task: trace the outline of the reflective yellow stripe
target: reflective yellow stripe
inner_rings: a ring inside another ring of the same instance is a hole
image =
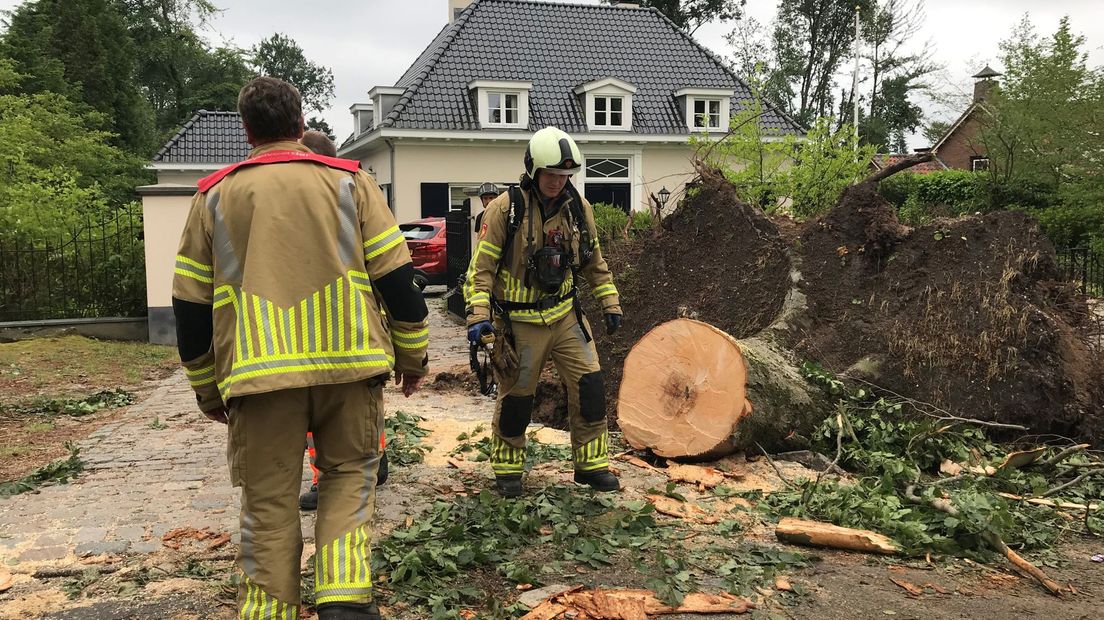
[[[371,599],[372,589],[370,568],[369,537],[365,526],[358,526],[320,549],[315,558],[315,604],[339,602],[365,602]]]
[[[213,267],[210,265],[204,264],[194,260],[186,256],[178,254],[176,257],[176,261],[196,268],[203,271],[209,272],[213,274]]]
[[[314,341],[315,345],[311,351],[324,351],[325,347],[322,341],[322,319],[321,296],[319,292],[315,292],[313,296],[314,320],[315,318],[314,333]]]
[[[187,270],[177,267],[174,271],[177,275],[185,276],[206,284],[213,284],[213,277],[203,276]]]
[[[608,455],[608,432],[603,432],[600,436],[573,450],[573,457],[575,469],[581,471],[591,471],[599,469],[608,468],[609,464]]]
[[[392,226],[383,232],[368,240],[364,244],[365,260],[368,261],[386,252],[404,241],[404,237],[398,226]]]
[[[593,291],[593,295],[596,300],[607,296],[616,295],[617,291],[616,287],[611,283],[596,287]]]
[[[344,299],[344,280],[338,280],[336,284],[336,289],[337,317],[338,321],[337,332],[337,350],[345,350],[345,308],[343,303]]]
[[[480,241],[479,245],[477,249],[477,253],[485,254],[498,261],[501,257],[502,249],[486,241]]]

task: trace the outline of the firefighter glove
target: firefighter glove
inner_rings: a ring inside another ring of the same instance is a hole
[[[490,321],[480,321],[469,326],[467,331],[469,343],[478,344],[483,336],[486,334],[493,334],[494,331]]]
[[[617,331],[621,327],[622,321],[622,316],[619,314],[614,314],[608,313],[604,315],[606,327],[607,335],[611,335]]]

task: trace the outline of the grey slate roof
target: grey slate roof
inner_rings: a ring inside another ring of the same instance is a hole
[[[200,110],[165,144],[153,158],[153,163],[220,164],[234,163],[246,158],[251,150],[238,112],[214,111]]]
[[[639,88],[633,98],[633,132],[647,134],[689,134],[674,92],[682,88],[734,88],[733,114],[751,97],[750,89],[730,71],[724,63],[655,10],[515,0],[476,0],[451,24],[443,29],[395,85],[407,90],[381,125],[396,128],[479,130],[478,115],[467,85],[474,80],[506,80],[531,81],[529,129],[555,125],[568,132],[585,132],[587,128],[581,105],[572,89],[590,81],[614,76]],[[781,112],[769,107],[761,118],[765,127],[787,133],[800,132],[799,125]]]

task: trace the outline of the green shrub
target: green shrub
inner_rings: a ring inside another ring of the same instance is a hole
[[[634,234],[638,235],[645,232],[650,231],[653,225],[653,214],[649,211],[635,211],[632,215],[632,221],[630,227],[630,231]]]
[[[595,223],[600,243],[607,246],[612,242],[622,239],[629,221],[628,216],[621,208],[607,203],[595,203],[593,208]]]
[[[1038,220],[1041,228],[1056,247],[1061,248],[1089,246],[1104,250],[1104,202],[1083,204],[1062,204],[1044,208],[1026,209],[1027,212]]]

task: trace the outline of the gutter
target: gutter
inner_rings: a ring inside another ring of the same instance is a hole
[[[389,207],[394,215],[397,203],[397,188],[395,162],[395,150],[394,140],[387,137],[384,141],[388,146],[390,153],[390,203]]]

